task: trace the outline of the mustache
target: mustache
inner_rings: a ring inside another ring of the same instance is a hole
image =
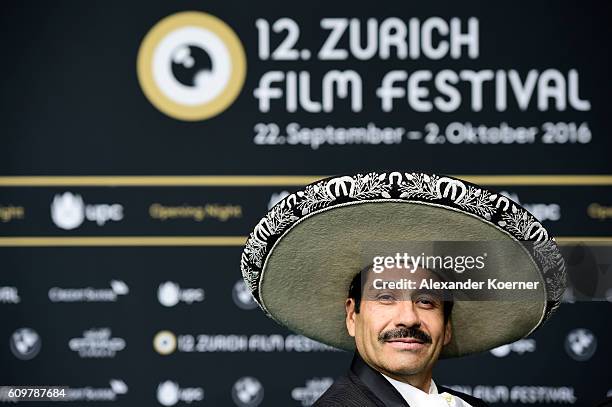
[[[389,330],[379,334],[378,339],[381,342],[385,342],[393,339],[406,338],[412,338],[420,341],[424,343],[432,343],[432,338],[428,334],[416,327],[400,327],[395,329]]]

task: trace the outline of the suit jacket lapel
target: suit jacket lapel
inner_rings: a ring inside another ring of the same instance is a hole
[[[356,350],[351,366],[351,370],[368,389],[373,394],[388,407],[410,407],[409,405],[391,383],[382,376],[379,372],[372,368],[366,363],[365,363]]]

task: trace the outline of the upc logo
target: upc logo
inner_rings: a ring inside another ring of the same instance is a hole
[[[157,396],[158,402],[164,406],[172,406],[181,401],[187,404],[191,404],[193,402],[204,400],[204,391],[201,387],[181,388],[177,382],[168,380],[159,384],[157,390]]]
[[[525,353],[531,352],[535,352],[536,348],[536,341],[533,339],[522,339],[513,343],[500,346],[490,350],[490,353],[499,358],[507,356],[512,352],[521,355]]]
[[[246,285],[243,279],[239,279],[234,285],[232,291],[232,297],[235,304],[240,308],[244,310],[250,310],[254,309],[258,307],[258,305],[255,301],[249,289]]]
[[[119,221],[123,219],[123,206],[119,204],[85,204],[81,195],[68,192],[61,194],[56,194],[51,204],[51,218],[55,225],[64,230],[71,230],[80,226],[86,220],[94,222],[99,226],[102,226],[110,221]]]
[[[53,222],[59,227],[66,230],[71,230],[81,225],[84,220],[85,214],[85,207],[81,195],[74,195],[70,192],[66,192],[62,195],[55,195],[51,207],[51,214]]]
[[[284,190],[279,192],[275,193],[272,194],[270,199],[268,203],[268,209],[272,209],[275,205],[290,194],[289,191]]]
[[[179,302],[183,302],[187,304],[192,304],[195,302],[203,302],[205,295],[204,290],[200,288],[181,288],[177,282],[167,281],[159,285],[158,292],[158,300],[163,306],[170,307],[177,305]]]

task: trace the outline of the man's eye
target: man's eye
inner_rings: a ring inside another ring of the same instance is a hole
[[[377,296],[377,300],[379,301],[386,302],[394,301],[395,299],[395,297],[393,295],[389,294],[380,294]]]
[[[431,307],[435,306],[435,302],[431,299],[427,298],[419,298],[415,301],[420,304],[421,304],[426,307]]]

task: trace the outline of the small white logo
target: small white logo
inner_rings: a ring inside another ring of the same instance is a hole
[[[168,380],[159,384],[157,390],[157,398],[160,404],[167,406],[172,406],[181,401],[189,404],[196,401],[200,401],[204,399],[204,391],[201,387],[181,388],[178,383]]]
[[[511,351],[511,346],[508,344],[504,345],[502,345],[496,348],[490,350],[490,351],[494,356],[499,357],[504,357],[508,355]]]
[[[288,191],[284,190],[277,193],[273,193],[268,203],[268,209],[270,209],[283,199],[289,195],[291,193]]]
[[[111,288],[116,295],[127,295],[129,292],[129,288],[126,283],[121,280],[111,280],[110,282]]]
[[[329,377],[325,377],[321,378],[314,378],[306,381],[306,385],[303,387],[296,387],[291,392],[292,399],[299,402],[303,406],[311,406],[333,383],[333,379]]]
[[[86,401],[88,402],[93,401],[106,402],[117,401],[119,395],[123,395],[128,393],[128,386],[122,379],[109,379],[109,387],[103,388],[99,388],[90,386],[78,388],[74,387],[70,387],[67,391],[65,397],[61,400],[68,401]]]
[[[116,302],[119,297],[120,296],[129,294],[129,287],[123,280],[110,280],[110,288],[102,289],[95,289],[90,287],[82,288],[68,288],[52,287],[47,294],[51,302]]]
[[[174,405],[178,402],[179,398],[179,388],[178,383],[170,381],[166,381],[158,385],[157,392],[157,396],[159,403],[165,406],[170,406]]]
[[[246,310],[251,310],[257,308],[258,306],[253,297],[250,291],[243,280],[241,279],[234,284],[232,291],[232,297],[236,305],[240,308]]]
[[[172,353],[176,350],[177,344],[177,340],[175,334],[170,331],[159,331],[155,336],[153,342],[154,349],[161,355],[167,355]]]
[[[255,407],[259,405],[263,399],[264,395],[264,389],[261,383],[255,377],[243,377],[237,380],[232,388],[232,398],[235,404],[239,407]]]
[[[30,328],[20,328],[11,335],[10,342],[10,347],[12,352],[18,359],[25,360],[33,359],[39,352],[41,348],[41,339],[37,332]]]
[[[123,219],[123,206],[119,204],[85,204],[81,195],[64,192],[65,193],[55,195],[51,205],[51,216],[54,223],[59,227],[66,230],[71,230],[78,227],[87,219],[88,221],[95,222],[98,226],[102,226],[110,221],[119,221]]]
[[[167,307],[175,306],[179,301],[179,291],[180,287],[175,283],[169,281],[164,283],[160,284],[158,291],[158,299],[161,304]]]
[[[503,357],[508,356],[512,352],[517,353],[521,355],[528,352],[535,352],[536,348],[536,341],[533,339],[522,339],[510,344],[506,344],[490,350],[491,354],[497,357]]]
[[[163,283],[159,286],[157,294],[160,304],[169,307],[175,306],[179,302],[183,302],[187,304],[191,304],[195,302],[200,302],[204,300],[205,296],[204,290],[200,288],[181,288],[177,282],[168,281]]]
[[[0,303],[17,304],[21,302],[21,299],[18,293],[17,287],[11,286],[0,287]]]
[[[579,328],[571,331],[567,336],[565,342],[565,347],[566,351],[570,357],[577,361],[586,361],[590,359],[596,351],[597,345],[597,340],[594,334],[590,330],[583,328]]]
[[[72,338],[69,342],[69,348],[73,351],[77,352],[81,358],[111,358],[115,357],[116,353],[122,350],[126,347],[126,342],[123,338],[115,337],[111,337],[111,328],[94,328],[83,332],[83,336],[79,338]]]
[[[55,195],[51,206],[51,214],[53,222],[59,227],[66,230],[71,230],[81,225],[84,219],[85,213],[84,203],[81,196],[77,194],[74,195],[70,192],[66,192],[61,195]]]
[[[122,380],[118,379],[111,379],[109,382],[111,388],[114,393],[118,395],[121,394],[126,394],[128,391],[128,387],[126,383]]]

